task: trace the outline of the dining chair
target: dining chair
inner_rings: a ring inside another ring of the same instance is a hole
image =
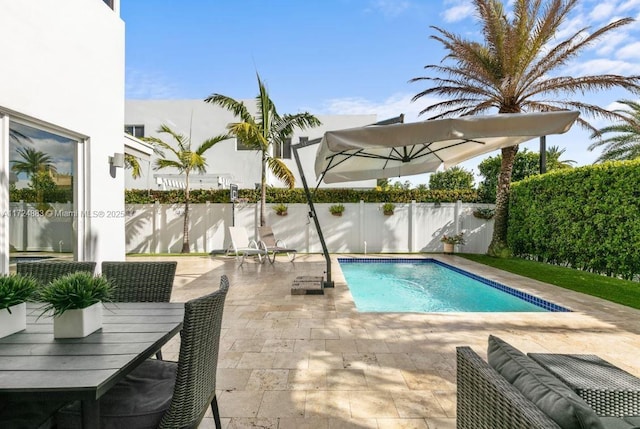
[[[103,261],[101,265],[102,274],[110,281],[113,287],[112,302],[166,302],[170,301],[177,265],[177,261]],[[157,359],[162,359],[162,353],[160,349],[156,354]]]
[[[16,263],[16,270],[17,274],[32,276],[42,284],[45,285],[62,276],[76,272],[88,272],[93,274],[96,266],[96,262],[90,261],[33,261],[29,262],[25,261]]]
[[[216,395],[216,375],[222,319],[225,299],[229,288],[228,276],[222,275],[219,290],[208,295],[186,302],[178,363],[152,359],[147,359],[99,399],[100,419],[100,427],[104,429],[115,428],[197,428],[210,405],[212,410],[216,428],[221,429],[221,425]],[[78,400],[56,413],[58,429],[73,429],[81,427],[80,405]]]
[[[114,288],[112,296],[112,302],[170,302],[177,264],[177,261],[104,261],[101,265],[102,274],[111,282]]]

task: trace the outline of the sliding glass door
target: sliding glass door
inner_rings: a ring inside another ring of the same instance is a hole
[[[7,211],[8,219],[8,238],[10,263],[20,260],[49,258],[78,259],[80,238],[78,234],[85,222],[78,217],[79,210],[78,191],[80,176],[77,174],[83,170],[79,167],[81,139],[48,127],[10,117],[8,123],[8,163],[3,164],[8,173],[9,203]]]

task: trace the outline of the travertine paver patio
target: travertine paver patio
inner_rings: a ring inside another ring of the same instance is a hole
[[[302,275],[322,275],[325,265],[321,255],[299,255],[294,263],[259,264],[249,260],[241,267],[234,259],[226,257],[180,257],[172,301],[185,301],[217,289],[221,274],[229,275],[231,286],[225,308],[217,382],[220,409],[224,428],[246,428],[253,427],[291,429],[314,428],[455,428],[455,346],[468,344],[486,358],[487,336],[493,333],[526,352],[583,353],[595,354],[640,377],[640,311],[503,272],[453,256],[428,255],[573,309],[573,313],[494,313],[378,314],[357,312],[337,262],[332,265],[336,289],[327,289],[325,295],[291,296],[290,290],[294,277]],[[166,358],[177,359],[178,343],[177,338],[163,349]],[[200,427],[214,428],[209,412]],[[410,255],[419,258],[426,255]]]

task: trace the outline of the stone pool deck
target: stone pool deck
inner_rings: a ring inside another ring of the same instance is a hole
[[[296,277],[324,275],[325,263],[321,255],[301,255],[292,264],[283,258],[272,265],[247,260],[242,266],[231,257],[190,256],[177,258],[178,268],[172,301],[185,301],[216,290],[222,273],[230,277],[231,288],[226,302],[217,377],[218,399],[224,428],[334,429],[347,428],[409,428],[454,429],[456,416],[455,347],[469,345],[485,358],[488,334],[497,335],[525,352],[582,353],[595,354],[640,377],[640,311],[494,269],[451,255],[385,255],[380,257],[431,257],[570,308],[572,313],[442,313],[436,314],[358,313],[335,257],[332,266],[335,289],[326,289],[324,295],[291,295],[291,285]],[[163,349],[165,358],[176,359],[179,346],[177,338]],[[210,411],[200,427],[214,428]],[[135,257],[130,260],[147,260],[171,258]]]

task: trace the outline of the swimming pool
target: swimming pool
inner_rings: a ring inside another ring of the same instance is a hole
[[[465,271],[433,259],[385,259],[363,258],[337,258],[358,310],[365,312],[549,312],[566,312],[570,310],[553,303]]]

